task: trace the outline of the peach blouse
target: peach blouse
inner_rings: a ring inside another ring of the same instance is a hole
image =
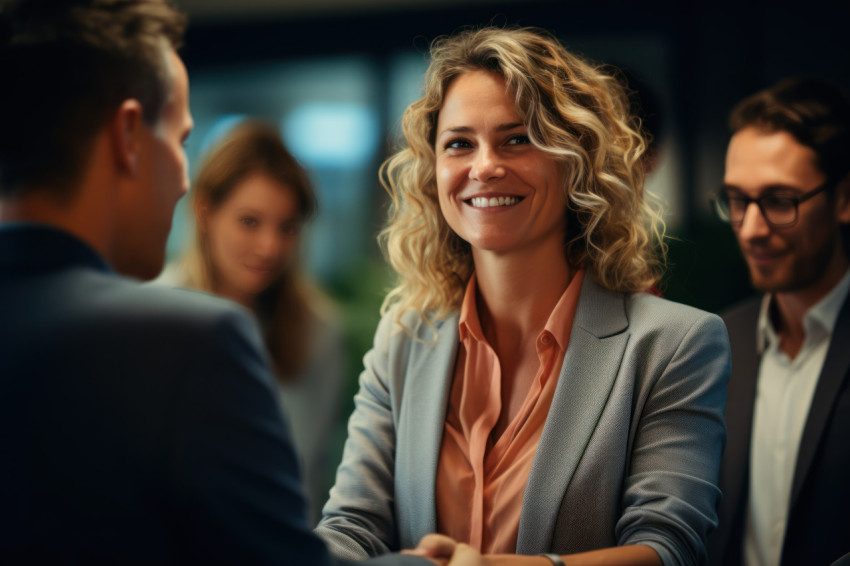
[[[466,289],[459,319],[460,340],[441,447],[436,484],[437,530],[459,541],[467,543],[484,553],[515,553],[524,490],[560,373],[585,272],[578,270],[537,338],[536,346],[539,363],[536,377],[518,413],[495,443],[490,436],[501,412],[501,372],[498,358],[486,339],[481,327],[476,305],[476,279],[474,273]]]

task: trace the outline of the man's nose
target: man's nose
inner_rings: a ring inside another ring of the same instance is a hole
[[[763,213],[756,202],[750,202],[747,206],[744,212],[744,216],[741,224],[738,230],[739,237],[745,240],[755,239],[765,237],[770,234],[770,227]]]

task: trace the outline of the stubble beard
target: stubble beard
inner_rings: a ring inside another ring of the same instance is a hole
[[[783,266],[773,273],[765,275],[753,266],[749,265],[750,276],[753,287],[760,292],[767,293],[792,293],[805,290],[816,285],[825,275],[832,257],[839,243],[835,238],[829,238],[814,254],[804,257],[798,257],[791,261],[787,268]]]

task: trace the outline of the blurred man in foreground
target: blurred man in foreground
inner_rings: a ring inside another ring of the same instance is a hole
[[[167,0],[27,0],[6,6],[5,37],[1,37],[2,76],[12,80],[0,90],[0,424],[3,450],[0,478],[0,562],[119,563],[225,562],[321,565],[335,563],[309,528],[296,462],[256,326],[243,310],[207,295],[139,284],[134,278],[149,279],[161,271],[174,205],[188,188],[183,144],[192,129],[186,70],[177,53],[185,21]],[[425,561],[413,556],[386,556],[380,564],[417,564]]]

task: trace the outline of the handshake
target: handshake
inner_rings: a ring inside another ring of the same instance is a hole
[[[475,549],[467,544],[458,542],[448,536],[439,534],[430,534],[423,537],[415,549],[402,551],[403,554],[419,556],[441,566],[552,566],[552,560],[545,555],[533,556],[527,556],[504,554],[484,556]],[[643,564],[639,560],[636,564]]]
[[[441,566],[495,566],[492,562],[482,555],[474,548],[464,543],[460,543],[445,535],[437,534],[430,534],[423,537],[415,549],[402,551],[403,553],[423,557]]]

